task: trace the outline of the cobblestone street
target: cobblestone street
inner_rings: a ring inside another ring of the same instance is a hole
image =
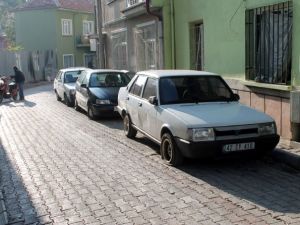
[[[190,160],[184,166],[177,168],[165,166],[158,153],[159,147],[140,135],[134,140],[126,138],[122,130],[122,122],[119,118],[90,121],[84,113],[78,112],[57,101],[50,85],[27,89],[25,102],[5,102],[0,107],[0,160],[1,184],[9,225],[30,224],[166,224],[174,225],[181,224],[221,224],[300,224],[300,173],[268,158],[261,160],[222,160],[206,162],[198,160]]]

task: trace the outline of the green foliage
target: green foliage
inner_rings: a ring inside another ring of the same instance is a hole
[[[14,17],[12,11],[13,9],[19,5],[27,1],[25,0],[0,0],[0,32],[4,32],[6,35],[9,41],[9,42],[14,43],[15,41],[15,24]]]

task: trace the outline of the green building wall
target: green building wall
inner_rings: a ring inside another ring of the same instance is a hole
[[[77,66],[83,66],[84,64],[84,54],[89,52],[89,47],[77,47],[77,43],[78,45],[83,32],[83,20],[85,20],[94,21],[94,17],[92,14],[75,12],[73,11],[58,11],[57,13],[57,17],[56,26],[58,27],[59,31],[57,36],[58,40],[58,44],[57,48],[58,58],[61,63],[59,66],[62,67],[63,58],[63,54],[73,54],[74,56],[74,64]],[[62,29],[61,20],[64,19],[71,19],[73,23],[73,35],[71,36],[63,36],[62,33]]]
[[[87,20],[94,21],[94,14],[67,10],[47,9],[40,9],[38,10],[18,11],[15,13],[16,17],[16,42],[22,46],[25,51],[46,50],[55,50],[57,54],[58,64],[58,69],[63,68],[63,54],[74,54],[74,66],[84,66],[84,53],[90,53],[88,46],[84,47],[78,47],[77,45],[83,32],[83,20]],[[72,19],[73,25],[73,36],[62,36],[62,28],[61,19]]]
[[[164,31],[164,56],[165,68],[187,69],[191,69],[190,33],[191,34],[190,28],[191,24],[198,22],[203,22],[204,26],[204,70],[218,73],[228,78],[245,79],[245,11],[248,9],[275,4],[283,2],[288,2],[286,0],[210,0],[153,0],[153,6],[162,7]],[[296,25],[300,18],[300,0],[293,0],[293,41],[292,52],[293,56],[292,65],[292,85],[296,86],[300,85],[299,67],[300,45],[298,41],[300,36],[300,27]]]
[[[55,49],[57,40],[57,32],[56,28],[55,23],[52,22],[56,20],[55,14],[55,10],[51,9],[49,10],[39,10],[23,11],[19,11],[15,13],[16,29],[16,42],[21,45],[24,49],[26,51]],[[44,19],[38,19],[42,17]]]

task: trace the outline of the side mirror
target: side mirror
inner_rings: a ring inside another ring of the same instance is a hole
[[[158,100],[156,96],[151,96],[151,98],[150,96],[148,100],[150,104],[157,106],[158,104]]]
[[[234,96],[235,100],[239,101],[240,100],[240,96],[238,94],[234,94]]]
[[[85,84],[81,84],[80,87],[85,88],[87,88],[87,85]]]

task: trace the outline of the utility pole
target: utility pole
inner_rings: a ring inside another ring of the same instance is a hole
[[[101,0],[95,0],[96,6],[96,12],[97,30],[97,37],[98,35],[97,44],[97,58],[98,68],[102,69],[105,68],[104,51],[104,40],[102,30],[103,26],[102,7]]]

